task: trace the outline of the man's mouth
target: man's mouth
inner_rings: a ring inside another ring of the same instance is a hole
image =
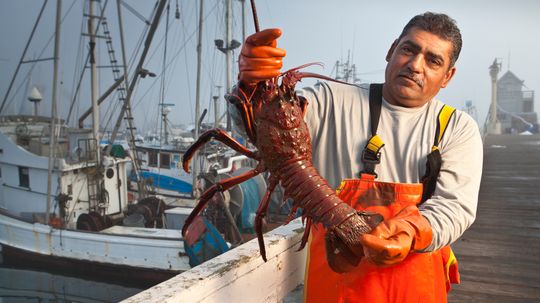
[[[405,72],[402,72],[397,76],[402,77],[403,77],[415,83],[421,88],[425,87],[424,86],[424,81],[418,77],[414,74],[409,73]]]

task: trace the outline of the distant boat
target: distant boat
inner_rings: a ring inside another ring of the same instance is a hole
[[[149,188],[150,193],[175,198],[181,198],[192,197],[194,193],[194,178],[192,172],[185,172],[182,166],[182,156],[195,141],[191,132],[185,130],[178,135],[169,136],[167,115],[168,111],[164,110],[162,116],[164,129],[163,136],[155,134],[150,134],[137,141],[136,145],[137,158],[140,162],[138,176],[132,169],[130,175],[131,189],[136,190],[136,184],[137,178],[141,178]],[[211,142],[202,149],[193,164],[198,166],[198,174],[215,174],[230,173],[237,169],[247,166],[248,158],[217,142]]]
[[[139,173],[139,177],[144,180],[150,188],[151,193],[163,195],[171,197],[191,197],[193,193],[193,175],[184,171],[182,167],[182,155],[193,140],[186,142],[182,141],[177,144],[171,144],[163,145],[145,141],[141,143],[136,144],[136,151],[141,162]],[[134,188],[137,176],[132,172],[130,178]]]

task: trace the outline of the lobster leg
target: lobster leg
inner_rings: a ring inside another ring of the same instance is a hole
[[[307,218],[306,221],[305,229],[302,237],[300,246],[297,251],[301,251],[305,246],[307,243],[312,225],[312,220],[311,218]]]
[[[196,217],[202,211],[214,194],[218,192],[223,192],[234,186],[243,182],[261,173],[262,171],[262,165],[260,164],[254,169],[246,172],[238,176],[222,180],[216,183],[206,190],[201,196],[199,201],[195,207],[186,220],[184,225],[182,229],[182,236],[185,238],[188,228]]]
[[[264,261],[267,262],[265,248],[262,230],[263,221],[262,221],[266,214],[268,208],[271,195],[279,181],[279,179],[271,175],[269,179],[269,184],[266,192],[256,212],[255,222],[254,223],[261,255]]]
[[[211,140],[211,139],[215,139],[225,144],[240,153],[250,158],[258,159],[258,156],[254,152],[249,150],[244,146],[237,141],[224,131],[220,129],[212,129],[202,134],[194,144],[190,146],[183,156],[183,167],[186,172],[189,172],[189,164],[195,152],[205,144]]]

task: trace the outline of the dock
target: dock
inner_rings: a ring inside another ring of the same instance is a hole
[[[454,287],[449,296],[449,302],[498,302],[503,303],[540,302],[540,135],[488,135],[484,141],[484,166],[476,221],[468,231],[452,246],[458,259],[461,277],[461,284]]]
[[[461,285],[453,285],[448,301],[452,303],[473,302],[521,303],[526,302],[540,302],[540,135],[490,135],[484,139],[484,166],[476,221],[468,231],[452,246],[459,261]],[[129,303],[146,302],[301,302],[305,252],[296,252],[303,229],[299,219],[266,234],[269,262],[261,262],[257,244],[254,240],[124,301]]]

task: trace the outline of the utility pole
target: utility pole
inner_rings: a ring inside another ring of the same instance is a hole
[[[490,116],[490,121],[488,127],[488,134],[501,134],[501,126],[500,122],[497,117],[497,86],[498,74],[501,69],[501,63],[495,59],[492,64],[489,68],[490,70],[490,74],[492,82],[492,98]]]

